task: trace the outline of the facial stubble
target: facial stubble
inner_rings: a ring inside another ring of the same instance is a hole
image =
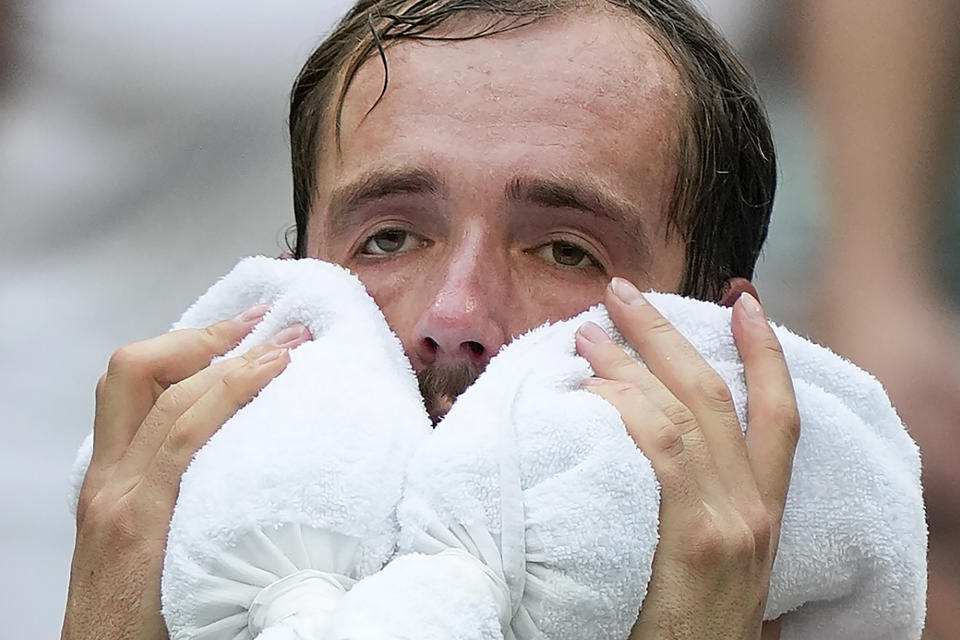
[[[424,400],[425,406],[434,426],[443,418],[453,405],[457,397],[461,394],[479,377],[482,368],[470,361],[463,361],[452,365],[446,364],[442,365],[434,364],[423,369],[417,373],[420,392]]]

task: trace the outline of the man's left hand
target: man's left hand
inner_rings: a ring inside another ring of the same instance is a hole
[[[744,439],[727,385],[680,333],[629,282],[615,277],[603,300],[615,325],[648,366],[639,365],[591,322],[577,332],[577,350],[591,363],[596,375],[583,385],[618,408],[629,434],[649,459],[661,485],[660,536],[648,592],[632,636],[633,640],[661,638],[736,639],[777,638],[778,624],[763,625],[762,620],[799,428],[795,395],[780,346],[757,301],[745,293],[732,308],[732,331],[745,367],[749,409],[748,430]]]

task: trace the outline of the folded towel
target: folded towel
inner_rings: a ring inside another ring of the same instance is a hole
[[[359,285],[342,271],[310,261],[278,263],[260,257],[243,262],[184,316],[191,326],[203,326],[258,302],[271,302],[274,308],[240,350],[291,322],[304,320],[317,339],[296,349],[289,367],[203,447],[186,473],[170,532],[163,586],[164,615],[171,630],[207,629],[232,638],[240,619],[251,619],[267,640],[301,637],[372,638],[626,637],[645,592],[657,539],[658,486],[650,467],[626,433],[617,411],[600,398],[577,387],[591,369],[574,351],[574,330],[590,318],[622,343],[601,306],[567,321],[535,329],[503,349],[430,437],[414,379],[396,341]],[[917,451],[875,379],[826,350],[777,327],[795,384],[803,429],[797,452],[765,618],[783,617],[782,638],[918,638],[925,608],[925,533]],[[727,382],[744,425],[746,388],[730,328],[730,310],[668,294],[648,294],[648,299],[685,335]],[[398,512],[400,556],[378,572],[397,539],[395,514],[403,465],[408,471]],[[357,380],[365,381],[362,401],[356,396]],[[249,582],[241,598],[231,589]]]
[[[388,328],[378,308],[357,279],[338,266],[316,261],[280,261],[260,257],[245,260],[190,307],[174,328],[201,327],[235,315],[256,304],[270,304],[268,314],[228,356],[239,355],[292,323],[303,322],[314,337],[291,352],[289,366],[233,417],[198,452],[183,476],[166,546],[161,593],[163,615],[171,638],[253,638],[265,630],[264,638],[322,637],[323,616],[355,581],[380,569],[395,551],[398,528],[395,511],[407,462],[417,444],[431,432],[431,424],[400,342]],[[313,617],[300,615],[303,602],[308,603]]]
[[[503,349],[412,458],[398,514],[401,525],[400,552],[416,554],[359,583],[344,599],[345,614],[371,610],[373,602],[353,602],[394,593],[390,606],[379,611],[382,624],[370,633],[360,634],[354,624],[342,638],[401,638],[421,627],[431,631],[425,638],[497,638],[489,631],[499,620],[506,638],[626,638],[644,593],[657,536],[654,526],[657,485],[612,407],[577,386],[590,370],[574,350],[574,333],[588,319],[602,326],[630,352],[601,307],[569,320],[531,331]],[[924,616],[926,531],[920,486],[918,453],[876,379],[840,357],[781,328],[777,328],[795,386],[802,427],[764,619],[782,618],[783,640],[822,638],[919,638]],[[649,293],[647,297],[693,344],[729,385],[742,424],[746,424],[746,389],[742,367],[730,330],[730,309],[673,295]],[[463,622],[436,614],[458,606]],[[473,592],[470,608],[462,605],[465,590]],[[446,558],[431,555],[447,549],[459,552]],[[461,554],[481,561],[464,563]]]
[[[587,317],[611,326],[602,310],[596,309],[571,321],[534,330],[512,343],[495,356],[479,379],[457,400],[432,437],[422,443],[411,461],[398,514],[401,525],[400,553],[419,555],[402,557],[369,581],[378,585],[368,590],[364,580],[345,598],[345,616],[371,611],[374,597],[394,591],[394,603],[378,612],[384,624],[363,635],[349,617],[341,625],[347,631],[333,638],[405,638],[419,628],[419,638],[499,638],[501,628],[504,638],[626,638],[637,616],[650,575],[657,539],[658,490],[652,468],[629,436],[616,410],[598,395],[579,389],[580,382],[592,373],[587,362],[574,353],[574,331]],[[443,610],[457,610],[457,617],[436,615]],[[366,607],[355,603],[363,597]]]

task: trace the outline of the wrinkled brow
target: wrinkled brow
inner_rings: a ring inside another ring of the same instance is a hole
[[[350,214],[365,205],[394,195],[428,195],[446,198],[448,193],[445,183],[441,176],[433,170],[420,168],[410,169],[378,170],[373,171],[348,184],[335,188],[332,193],[328,213],[329,233],[336,234],[351,226],[354,218]]]
[[[649,255],[650,244],[648,235],[641,212],[637,206],[610,192],[604,187],[580,182],[576,180],[562,177],[540,178],[516,177],[506,186],[504,196],[506,201],[548,208],[565,208],[577,210],[612,222],[618,225],[636,248],[639,255],[645,257]]]

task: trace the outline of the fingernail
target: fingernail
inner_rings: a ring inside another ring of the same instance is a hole
[[[291,348],[309,339],[310,334],[307,328],[301,324],[294,324],[279,332],[270,340],[272,344],[279,347]]]
[[[581,382],[580,386],[583,387],[597,386],[601,384],[602,380],[596,377],[587,377]]]
[[[249,308],[237,316],[238,320],[244,323],[251,323],[260,320],[266,313],[269,309],[269,304],[259,304]]]
[[[753,319],[766,319],[762,308],[756,298],[749,293],[745,291],[741,293],[740,300],[741,305],[749,318]]]
[[[600,326],[592,322],[587,321],[577,330],[586,340],[592,343],[599,344],[611,342],[610,338]]]
[[[275,360],[282,356],[282,355],[288,351],[287,349],[275,349],[263,355],[256,360],[257,364],[261,365],[266,364]]]
[[[631,305],[635,304],[639,305],[644,303],[643,297],[639,290],[631,283],[627,280],[619,277],[614,277],[611,281],[610,285],[612,290],[616,297],[620,299],[624,304]]]

